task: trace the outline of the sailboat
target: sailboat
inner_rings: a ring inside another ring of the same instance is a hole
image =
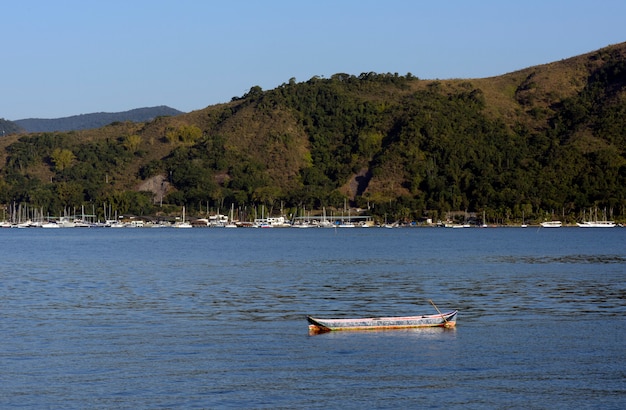
[[[333,223],[328,220],[326,216],[326,211],[324,206],[323,208],[323,212],[322,219],[319,225],[319,227],[324,228],[334,228],[335,226]]]
[[[303,209],[302,214],[303,215],[300,221],[292,223],[290,227],[299,228],[309,228],[315,226],[317,226],[310,223],[310,213],[308,219],[306,216],[306,208],[304,205]]]
[[[237,226],[234,222],[234,204],[235,203],[231,204],[231,209],[228,223],[223,226],[226,228],[237,228]]]
[[[604,212],[604,220],[597,220],[597,207],[595,210],[595,217],[593,221],[584,221],[581,223],[577,223],[577,226],[583,228],[612,228],[616,226],[615,222],[606,219],[606,209]],[[591,211],[590,214],[591,216]]]
[[[343,212],[342,214],[341,223],[337,226],[340,228],[353,228],[356,226],[355,225],[352,221],[352,219],[350,215],[350,208],[348,208],[348,218],[347,222],[344,222],[343,216]],[[344,198],[344,209],[346,209],[346,201]]]
[[[185,208],[183,205],[182,212],[182,220],[181,222],[174,225],[174,227],[179,228],[192,228],[192,225],[188,222],[185,221]]]

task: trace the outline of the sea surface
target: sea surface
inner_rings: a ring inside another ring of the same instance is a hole
[[[2,229],[0,237],[0,408],[124,408],[247,408],[251,409],[336,408],[448,408],[626,409],[626,229],[535,228],[265,229],[145,229],[76,228],[72,229]],[[429,298],[443,311],[459,309],[457,329],[429,329],[308,334],[306,314],[322,317],[386,316],[436,313]]]

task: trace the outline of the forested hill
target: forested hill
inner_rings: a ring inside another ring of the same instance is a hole
[[[182,112],[166,106],[157,106],[153,107],[140,108],[122,112],[108,113],[104,112],[76,115],[67,117],[52,119],[46,119],[32,118],[13,121],[17,125],[26,132],[43,132],[64,131],[81,130],[99,128],[114,122],[130,121],[133,122],[146,122],[160,116],[173,116],[182,114]]]
[[[0,137],[5,137],[3,136],[8,135],[21,132],[25,131],[18,126],[18,125],[11,121],[0,118]]]
[[[572,58],[485,79],[424,80],[410,74],[341,74],[299,82],[293,79],[270,91],[256,86],[230,102],[173,117],[162,117],[143,124],[124,122],[89,131],[42,133],[0,138],[0,203],[26,203],[51,214],[83,205],[100,210],[104,203],[120,213],[144,215],[160,212],[178,212],[185,204],[189,214],[234,207],[251,210],[255,205],[275,213],[281,206],[293,213],[298,209],[342,209],[345,203],[365,209],[381,218],[413,220],[426,216],[436,219],[451,211],[484,212],[489,220],[508,221],[558,219],[571,222],[588,216],[591,209],[617,220],[626,220],[626,42]]]

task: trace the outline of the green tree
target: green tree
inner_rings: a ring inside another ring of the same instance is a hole
[[[69,207],[81,205],[83,201],[82,187],[79,182],[62,182],[56,185],[56,192],[59,199],[64,207]]]
[[[136,153],[142,141],[142,140],[141,136],[135,134],[127,136],[124,142],[124,147],[129,151],[133,153]]]
[[[195,125],[182,125],[176,129],[167,131],[166,136],[167,140],[171,143],[179,142],[183,142],[184,144],[191,145],[199,140],[202,136],[202,130]]]
[[[55,167],[58,171],[62,171],[69,167],[76,158],[72,151],[68,149],[55,148],[51,155],[51,159]]]

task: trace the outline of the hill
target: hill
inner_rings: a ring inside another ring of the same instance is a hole
[[[18,125],[11,121],[0,118],[0,137],[4,137],[4,136],[16,133],[17,133],[25,131],[18,126]]]
[[[592,210],[603,210],[610,218],[626,220],[626,42],[583,55],[489,78],[478,79],[422,80],[410,74],[343,74],[297,82],[294,78],[274,89],[266,91],[257,86],[231,102],[172,117],[160,117],[144,123],[115,122],[101,128],[81,131],[36,133],[0,139],[0,203],[24,203],[53,214],[86,205],[97,210],[105,204],[121,213],[149,214],[176,212],[185,204],[190,215],[235,206],[250,216],[256,206],[274,212],[279,208],[341,210],[346,203],[382,218],[413,220],[427,216],[435,220],[452,211],[484,212],[490,221],[539,220],[557,218],[566,221],[582,220]]]
[[[32,118],[12,121],[25,132],[39,132],[72,131],[99,128],[114,122],[122,122],[126,121],[137,122],[145,122],[150,121],[159,116],[175,116],[183,113],[182,112],[166,106],[156,106],[152,107],[140,108],[122,112],[109,113],[103,112],[97,113],[83,114],[67,117],[52,119],[44,119]]]

